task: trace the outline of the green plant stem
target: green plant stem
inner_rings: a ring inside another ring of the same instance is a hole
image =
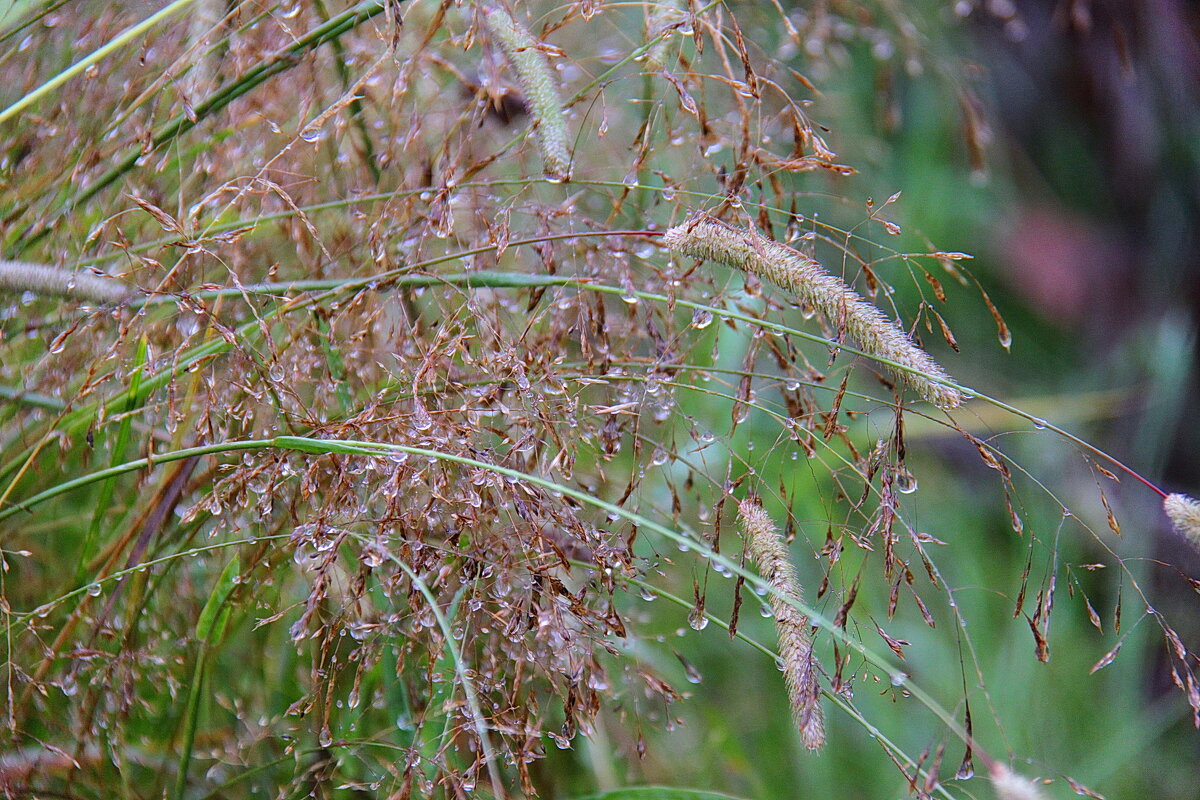
[[[487,767],[493,795],[500,800],[505,799],[504,784],[497,765],[497,757],[492,746],[474,684],[467,672],[464,659],[456,644],[452,628],[431,590],[408,564],[391,553],[391,559],[409,578],[421,593],[431,610],[442,632],[445,645],[454,663],[456,673],[463,687],[463,691]]]
[[[0,112],[0,123],[4,122],[69,80],[118,50],[129,46],[133,40],[166,19],[183,10],[196,0],[176,0],[141,22],[123,31],[112,40],[61,72],[34,90],[27,93],[12,104]]]

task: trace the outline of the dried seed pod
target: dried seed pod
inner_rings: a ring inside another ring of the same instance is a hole
[[[846,329],[865,353],[900,367],[894,371],[922,397],[942,409],[952,409],[961,405],[963,397],[958,388],[940,383],[949,380],[947,373],[900,328],[840,279],[824,270],[818,262],[793,249],[747,229],[732,226],[701,212],[665,233],[664,242],[670,250],[693,257],[718,261],[756,275],[796,294],[800,299],[832,320],[844,321]]]
[[[1167,496],[1162,503],[1164,511],[1178,533],[1189,540],[1192,545],[1200,550],[1200,501],[1183,494],[1175,493]]]
[[[555,78],[544,54],[539,48],[537,40],[506,11],[498,7],[484,9],[484,19],[516,72],[535,123],[534,133],[541,152],[547,177],[556,181],[570,180],[570,156],[565,118]]]
[[[0,291],[31,292],[35,294],[45,294],[74,299],[90,300],[100,303],[115,303],[128,298],[131,292],[129,287],[117,280],[107,279],[86,271],[74,271],[54,266],[0,259]]]
[[[756,501],[744,500],[739,503],[739,521],[751,555],[760,572],[772,589],[769,599],[775,621],[784,673],[795,721],[805,745],[810,750],[820,749],[825,741],[824,723],[809,621],[788,599],[798,603],[803,603],[803,595],[784,540],[768,514]]]

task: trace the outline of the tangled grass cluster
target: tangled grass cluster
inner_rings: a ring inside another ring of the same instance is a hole
[[[10,795],[204,797],[264,788],[274,795],[534,796],[556,783],[537,769],[549,751],[603,736],[633,761],[647,757],[647,730],[674,727],[683,690],[656,651],[655,619],[636,604],[638,596],[678,599],[693,630],[716,620],[737,636],[742,595],[754,588],[778,622],[794,696],[807,745],[824,738],[818,690],[848,719],[874,730],[853,703],[856,686],[885,679],[905,702],[918,702],[966,749],[965,766],[984,745],[863,638],[853,610],[862,572],[885,597],[869,618],[896,655],[906,644],[882,631],[898,607],[934,623],[923,596],[946,603],[931,548],[940,541],[907,520],[902,501],[916,486],[906,463],[905,414],[958,423],[905,395],[906,383],[947,411],[967,396],[908,336],[922,326],[955,342],[935,308],[947,295],[932,269],[967,287],[960,253],[902,254],[850,229],[864,216],[839,199],[818,214],[813,188],[842,196],[848,175],[807,110],[810,86],[789,64],[801,47],[815,80],[867,42],[880,59],[920,59],[919,31],[890,4],[851,3],[844,16],[753,4],[260,3],[194,1],[138,27],[139,4],[107,4],[79,15],[41,4],[3,23],[3,91],[0,211],[3,215],[0,500],[6,671],[0,787]],[[697,261],[713,252],[659,246],[661,233],[701,208],[781,249],[840,266],[839,297],[811,324],[792,314],[797,299]],[[836,304],[874,310],[906,272],[921,276],[919,306],[873,312],[923,358],[894,382],[895,352],[842,356],[844,330],[863,340]],[[828,619],[788,588],[787,548],[763,505],[742,505],[751,559],[736,558],[732,514],[755,492],[825,569],[814,596]],[[939,763],[880,738],[913,792],[963,797]],[[892,414],[891,433],[865,445],[852,426],[873,408]],[[962,430],[984,459],[1011,486],[1007,463],[993,446]],[[733,444],[749,426],[772,447],[758,459]],[[1176,676],[1194,690],[1191,653],[1176,650]],[[1039,596],[1034,633],[1047,627],[1053,591]],[[871,207],[865,215],[885,236],[900,230]],[[798,457],[813,480],[802,489],[791,480]],[[69,79],[37,92],[81,60]],[[709,584],[710,570],[737,582]]]

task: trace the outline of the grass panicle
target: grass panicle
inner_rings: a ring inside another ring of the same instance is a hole
[[[686,221],[666,232],[664,242],[670,250],[687,256],[720,262],[755,275],[791,292],[831,320],[841,323],[867,354],[904,367],[896,373],[922,397],[942,409],[952,409],[961,405],[963,397],[959,390],[942,382],[950,380],[948,374],[900,328],[839,278],[831,274],[812,258],[750,230],[730,225],[699,211]]]
[[[484,17],[489,28],[516,72],[535,125],[534,133],[543,158],[546,177],[556,181],[569,181],[571,162],[565,118],[556,79],[538,42],[527,29],[500,7],[484,8]]]
[[[757,501],[748,499],[739,503],[738,512],[741,529],[751,555],[761,574],[774,590],[769,599],[776,627],[785,679],[789,694],[794,718],[804,744],[810,750],[820,749],[825,743],[824,720],[809,621],[787,598],[803,604],[803,593],[784,540],[771,518]]]
[[[1163,502],[1163,509],[1177,533],[1184,537],[1196,548],[1200,550],[1200,502],[1190,496],[1178,493],[1174,493],[1166,496]]]

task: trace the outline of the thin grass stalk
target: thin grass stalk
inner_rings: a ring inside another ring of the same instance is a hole
[[[862,715],[854,705],[840,695],[822,690],[823,695],[858,724],[887,750],[924,778],[928,778],[930,774],[920,761],[907,754],[902,748]],[[687,611],[694,610],[694,603],[660,587],[631,576],[619,576],[619,580],[660,597]],[[781,659],[781,654],[744,633],[740,628],[732,636],[746,643],[759,652],[775,660]],[[704,616],[711,623],[729,632],[731,623],[712,613],[705,611]],[[939,781],[933,789],[948,800],[954,800],[954,795]],[[571,560],[572,564],[582,569],[590,569],[593,565]]]
[[[81,59],[32,91],[27,93],[0,112],[0,123],[4,122],[69,80],[118,50],[129,46],[133,40],[171,16],[183,10],[196,0],[177,0],[144,20],[124,30],[112,40]]]

